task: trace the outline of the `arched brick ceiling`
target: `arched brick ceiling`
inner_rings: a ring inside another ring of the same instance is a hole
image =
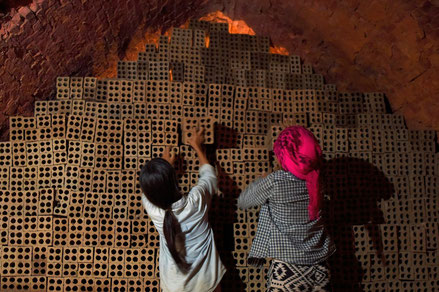
[[[108,0],[35,0],[30,4],[14,7],[8,16],[0,18],[0,64],[0,125],[5,125],[8,115],[32,113],[34,99],[46,99],[53,92],[56,76],[65,75],[87,76],[108,66],[114,58],[123,57],[125,49],[132,38],[140,36],[149,28],[166,28],[180,25],[190,18],[202,16],[210,12],[220,10],[233,19],[243,20],[258,34],[270,36],[274,44],[287,48],[290,53],[299,55],[314,67],[316,72],[324,75],[327,82],[337,84],[339,90],[356,91],[380,91],[386,93],[394,110],[404,115],[410,128],[431,128],[439,130],[439,51],[439,1],[372,0],[368,1],[302,0],[277,0],[265,1],[223,0],[162,1],[130,0],[126,1]]]
[[[113,60],[124,56],[125,50],[132,38],[141,36],[147,29],[164,29],[182,24],[194,15],[196,8],[201,6],[201,0],[178,1],[146,0],[34,0],[31,4],[21,6],[10,2],[9,8],[3,10],[10,14],[0,18],[0,103],[0,140],[6,139],[8,115],[32,115],[34,100],[46,99],[53,95],[55,88],[55,80],[57,76],[90,76],[94,73],[103,71],[112,64]]]
[[[337,84],[339,90],[356,91],[378,91],[386,93],[393,110],[404,115],[409,127],[415,129],[432,128],[439,132],[439,55],[439,1],[424,1],[380,0],[363,1],[359,0],[340,1],[330,0],[292,0],[250,1],[237,0],[221,2],[209,7],[209,11],[220,10],[233,19],[242,19],[258,34],[269,35],[273,42],[288,49],[289,53],[299,55],[307,62],[313,65],[316,72],[324,75],[327,82]]]

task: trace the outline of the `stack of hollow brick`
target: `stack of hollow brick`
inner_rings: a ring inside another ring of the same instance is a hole
[[[324,168],[325,215],[329,222],[328,229],[337,246],[337,254],[329,261],[333,271],[333,285],[335,291],[434,291],[439,277],[438,222],[438,193],[439,161],[433,131],[408,131],[401,116],[386,113],[385,96],[380,93],[339,93],[334,85],[325,84],[321,75],[314,74],[310,65],[302,64],[299,57],[269,54],[269,38],[249,35],[229,34],[227,24],[191,21],[188,29],[174,28],[171,39],[161,35],[158,46],[148,44],[136,62],[119,62],[117,79],[99,79],[91,77],[58,77],[56,100],[36,101],[34,117],[10,117],[10,141],[0,143],[0,196],[1,206],[0,291],[159,291],[158,251],[159,235],[141,205],[141,192],[138,182],[138,170],[149,159],[160,156],[166,146],[171,146],[179,158],[176,165],[181,191],[186,194],[197,182],[198,163],[195,153],[187,143],[193,127],[205,127],[209,154],[217,169],[220,191],[213,199],[210,215],[218,247],[229,272],[222,284],[224,291],[265,291],[268,260],[261,269],[248,265],[247,256],[257,228],[258,209],[236,210],[236,198],[245,187],[263,173],[278,168],[272,154],[272,144],[284,125],[297,124],[307,126],[321,143],[326,161]]]

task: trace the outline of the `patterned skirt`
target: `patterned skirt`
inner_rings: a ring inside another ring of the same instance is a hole
[[[273,259],[268,274],[268,291],[273,292],[311,291],[330,291],[330,270],[326,264],[319,264],[310,266],[296,265]]]

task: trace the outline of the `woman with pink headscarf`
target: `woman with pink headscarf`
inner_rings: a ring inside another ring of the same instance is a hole
[[[256,180],[243,191],[238,200],[238,207],[245,209],[256,206],[261,206],[259,217],[257,233],[253,241],[248,260],[250,264],[261,266],[265,259],[273,259],[268,273],[268,291],[329,291],[329,282],[330,274],[326,262],[329,256],[335,252],[335,247],[325,230],[320,214],[322,198],[319,185],[319,176],[322,159],[322,152],[316,139],[310,131],[300,126],[291,126],[282,131],[273,146],[275,155],[282,169]]]

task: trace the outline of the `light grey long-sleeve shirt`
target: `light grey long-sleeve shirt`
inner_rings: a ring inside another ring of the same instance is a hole
[[[191,269],[186,275],[180,272],[167,246],[163,231],[164,210],[154,205],[147,200],[146,196],[142,195],[142,203],[145,209],[155,226],[160,236],[160,256],[159,260],[160,272],[160,279],[161,287],[164,292],[174,292],[213,291],[220,282],[226,270],[220,259],[214,240],[214,235],[208,221],[208,212],[212,196],[217,190],[217,180],[214,169],[210,164],[203,164],[199,170],[199,179],[197,185],[191,189],[188,195],[183,197],[172,205],[172,210],[180,224],[185,237],[186,257],[187,262],[191,264]]]

